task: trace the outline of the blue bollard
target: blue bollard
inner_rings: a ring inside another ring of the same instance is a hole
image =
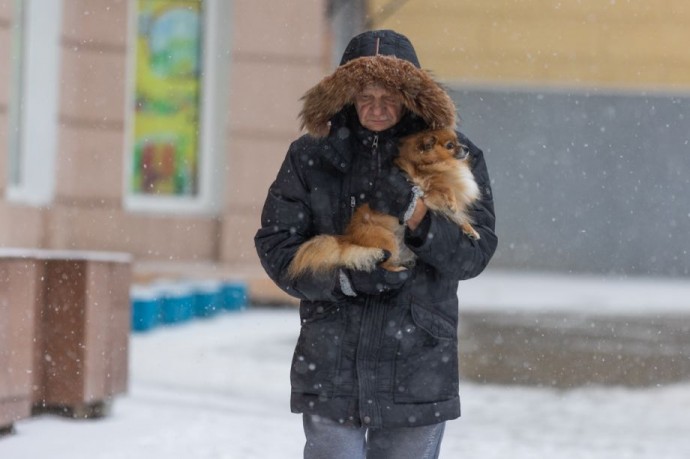
[[[247,290],[246,283],[238,281],[228,281],[223,283],[222,292],[224,308],[231,311],[237,311],[245,309],[247,306]]]
[[[158,291],[154,288],[143,286],[135,286],[130,289],[130,295],[132,318],[132,330],[137,331],[147,331],[157,326],[160,311],[161,303]]]
[[[194,316],[204,318],[213,316],[220,312],[223,307],[222,286],[221,282],[217,281],[210,280],[206,281],[197,281],[191,283],[194,291]]]
[[[194,296],[192,288],[188,284],[174,283],[159,283],[158,285],[162,293],[162,303],[160,319],[162,324],[175,324],[188,321],[194,316]]]

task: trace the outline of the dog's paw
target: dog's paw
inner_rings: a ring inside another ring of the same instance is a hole
[[[376,256],[378,262],[384,262],[388,260],[391,256],[391,252],[387,250],[383,249],[373,249],[379,251],[380,251],[380,255]]]
[[[480,236],[478,232],[470,225],[466,224],[461,226],[464,234],[468,236],[471,239],[476,240],[480,240]]]
[[[370,272],[376,269],[379,264],[388,260],[391,255],[389,251],[377,248],[367,248],[365,253],[362,257],[358,258],[354,264],[355,265],[349,266],[354,269]]]
[[[402,265],[399,256],[392,258],[392,253],[384,249],[384,258],[377,264],[382,268],[392,272],[406,271],[408,268]]]

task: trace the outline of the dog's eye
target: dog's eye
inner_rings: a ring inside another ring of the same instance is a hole
[[[455,144],[451,141],[450,141],[446,143],[445,148],[449,150],[451,150],[455,148]]]

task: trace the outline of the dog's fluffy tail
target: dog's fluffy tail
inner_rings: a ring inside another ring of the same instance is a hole
[[[376,267],[377,263],[383,260],[385,256],[384,250],[379,248],[359,246],[352,243],[343,237],[328,235],[318,235],[302,244],[298,250],[288,269],[288,275],[292,278],[296,277],[307,272],[318,275],[325,275],[338,268],[346,268],[358,270],[371,271]]]

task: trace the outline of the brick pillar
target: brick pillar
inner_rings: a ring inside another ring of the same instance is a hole
[[[42,266],[33,259],[0,255],[0,430],[10,428],[15,421],[29,416],[31,412],[32,355],[35,326],[35,311],[38,303],[42,271]]]
[[[125,392],[127,388],[128,366],[128,342],[131,322],[129,301],[130,265],[124,262],[68,256],[44,260],[45,280],[43,287],[41,307],[38,313],[38,337],[34,357],[35,378],[33,402],[37,409],[60,410],[77,417],[87,417],[105,414],[102,410],[107,409],[113,396]]]

